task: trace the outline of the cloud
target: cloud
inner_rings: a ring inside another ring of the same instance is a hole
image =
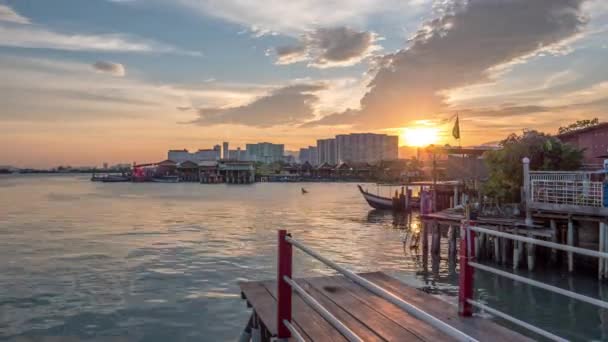
[[[349,66],[358,63],[363,59],[367,57],[374,51],[380,49],[379,45],[373,44],[377,41],[377,37],[374,33],[365,31],[361,32],[347,27],[324,28],[318,28],[306,34],[302,35],[297,45],[277,47],[275,50],[277,57],[277,64],[289,64],[309,60],[309,65],[321,68],[339,66]]]
[[[0,4],[0,22],[7,22],[21,24],[29,24],[30,22],[28,18],[22,16],[15,11],[13,9],[6,5]]]
[[[258,127],[267,127],[300,123],[305,120],[311,120],[314,116],[314,107],[320,98],[314,93],[326,89],[327,85],[320,83],[303,83],[301,84],[295,84],[276,89],[267,94],[241,106],[222,108],[218,107],[210,108],[202,108],[198,110],[199,118],[189,123],[204,125],[231,124],[244,125]]]
[[[126,72],[125,68],[122,64],[118,63],[109,62],[103,61],[98,61],[92,65],[93,68],[98,71],[108,73],[112,75],[121,77],[125,76]]]
[[[319,27],[333,27],[345,25],[364,26],[372,17],[383,14],[393,15],[401,21],[406,16],[416,17],[426,5],[430,6],[433,0],[336,0],[332,1],[322,0],[300,0],[296,1],[270,0],[265,1],[261,4],[256,1],[230,0],[217,1],[213,0],[156,0],[179,4],[207,16],[210,15],[251,28],[256,35],[261,35],[275,32],[296,36]]]
[[[551,48],[580,33],[587,22],[580,11],[583,0],[471,0],[467,1],[455,1],[442,16],[425,22],[410,40],[407,48],[382,58],[376,75],[369,85],[369,90],[360,102],[360,109],[333,114],[308,125],[353,124],[357,126],[382,128],[397,127],[416,119],[436,117],[447,110],[443,91],[488,81],[493,76],[492,71],[498,67]]]
[[[201,56],[200,52],[183,50],[169,45],[154,41],[121,34],[78,34],[57,32],[39,25],[31,24],[29,19],[18,14],[11,8],[5,5],[0,5],[0,46],[24,48],[36,48],[75,51],[131,52],[146,53],[171,53],[194,56]],[[6,21],[10,25],[2,25]]]

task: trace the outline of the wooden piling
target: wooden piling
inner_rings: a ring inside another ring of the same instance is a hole
[[[550,221],[551,237],[551,241],[554,243],[558,243],[558,234],[557,225],[555,219],[551,219]],[[555,264],[557,261],[557,252],[559,252],[555,249],[551,249],[550,257],[551,263]]]
[[[574,226],[573,221],[571,217],[568,218],[567,240],[567,244],[570,246],[574,246]],[[572,251],[567,253],[568,259],[568,270],[569,272],[573,272],[574,268],[573,259],[573,255]]]
[[[529,272],[534,270],[535,262],[535,255],[536,245],[530,243],[527,243],[527,249],[526,247],[527,252],[527,262]],[[533,237],[529,232],[528,235],[529,238],[533,238]]]

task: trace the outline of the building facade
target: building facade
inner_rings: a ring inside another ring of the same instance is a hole
[[[215,161],[220,159],[221,155],[221,149],[220,145],[215,145],[213,149],[200,149],[196,152],[192,153],[185,149],[181,150],[169,150],[167,159],[177,163],[182,163],[188,161],[196,162],[205,161]]]
[[[227,159],[237,161],[244,161],[248,160],[245,150],[241,150],[241,149],[239,146],[237,149],[231,150],[228,151],[228,157],[224,159]]]
[[[223,142],[222,147],[222,159],[229,159],[229,142]]]
[[[310,146],[306,148],[301,148],[300,151],[299,157],[300,163],[304,163],[308,162],[310,165],[315,166],[319,164],[319,160],[317,147],[315,146]]]
[[[328,139],[321,139],[317,140],[317,149],[318,159],[317,164],[320,165],[326,163],[331,165],[335,165],[338,163],[337,152],[337,146],[335,137]]]
[[[384,160],[398,160],[398,136],[391,136],[384,134],[362,133],[355,133],[353,134],[337,135],[335,140],[336,142],[336,157],[338,162],[360,162],[375,163]]]
[[[603,168],[603,160],[608,153],[608,121],[594,126],[562,134],[557,136],[562,142],[569,143],[584,149],[584,158],[583,163],[586,168],[595,169]]]
[[[284,144],[274,144],[266,142],[262,143],[252,144],[246,144],[246,150],[247,158],[251,161],[257,162],[268,163],[278,162],[283,159],[284,149]]]

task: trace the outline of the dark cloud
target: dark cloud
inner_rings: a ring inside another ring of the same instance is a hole
[[[277,64],[289,64],[308,60],[310,66],[321,67],[346,66],[355,64],[369,56],[372,51],[378,48],[375,44],[376,36],[374,33],[365,31],[361,32],[345,27],[336,27],[334,28],[319,28],[302,36],[297,45],[278,47],[275,50],[277,57]]]
[[[103,61],[98,61],[92,65],[95,70],[111,74],[115,76],[119,76],[120,77],[125,76],[126,72],[125,68],[122,64],[118,63],[109,62]]]
[[[495,108],[486,108],[466,109],[457,112],[471,118],[482,117],[506,117],[526,115],[541,113],[552,112],[557,111],[562,109],[562,107],[554,107],[531,105],[522,106],[512,105],[505,105]]]
[[[260,127],[268,127],[277,125],[296,124],[313,118],[314,112],[314,105],[318,102],[318,97],[315,92],[326,89],[326,85],[320,84],[296,84],[277,89],[264,96],[259,98],[248,104],[242,106],[226,108],[202,108],[198,110],[199,117],[190,123],[204,125],[227,124],[236,124]]]
[[[440,92],[485,81],[490,77],[492,69],[518,60],[544,49],[548,49],[580,32],[587,20],[581,15],[581,0],[471,0],[454,2],[445,15],[425,23],[411,39],[407,48],[384,57],[376,75],[369,85],[369,92],[361,99],[361,110],[333,114],[308,125],[354,124],[367,127],[398,127],[412,120],[433,117],[446,110],[445,99]]]

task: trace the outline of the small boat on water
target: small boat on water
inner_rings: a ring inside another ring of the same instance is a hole
[[[305,188],[301,188],[302,195],[303,194],[307,194],[308,192]]]
[[[376,209],[388,210],[392,210],[394,205],[392,198],[387,198],[372,194],[364,190],[361,185],[357,185],[360,191],[364,198],[370,206]]]
[[[161,183],[178,183],[179,181],[179,177],[177,176],[158,176],[151,179],[152,182]]]
[[[132,180],[130,176],[124,175],[95,175],[95,174],[91,177],[91,181],[98,182],[110,183],[119,182],[129,182]]]

